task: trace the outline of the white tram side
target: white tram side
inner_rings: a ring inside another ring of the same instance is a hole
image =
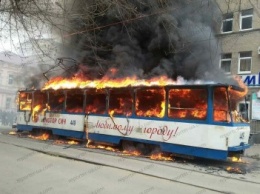
[[[250,131],[249,123],[245,122],[236,112],[237,104],[241,99],[242,89],[235,86],[220,84],[207,84],[203,85],[179,85],[143,87],[107,88],[99,89],[91,88],[79,89],[39,90],[29,90],[19,91],[19,104],[17,122],[17,129],[20,131],[30,131],[38,129],[48,130],[57,135],[108,143],[119,144],[123,141],[130,141],[156,145],[160,147],[162,151],[189,156],[220,160],[225,160],[230,156],[243,153],[245,149],[249,147],[248,143]]]

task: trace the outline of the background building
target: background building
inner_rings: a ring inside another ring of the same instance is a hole
[[[260,133],[260,95],[256,95],[260,90],[260,0],[230,0],[226,1],[220,0],[216,0],[223,15],[222,24],[219,33],[217,36],[221,44],[222,49],[222,53],[220,57],[220,67],[228,74],[241,76],[245,84],[248,85],[249,91],[247,96],[245,102],[241,102],[238,108],[245,118],[247,115],[250,120],[252,133]]]
[[[20,81],[16,79],[19,74],[20,76],[21,68],[22,58],[15,54],[11,52],[1,52],[0,55],[0,124],[7,125],[11,125],[15,119],[17,109],[16,102],[16,94],[19,86],[18,81]]]
[[[17,110],[16,101],[16,95],[18,90],[20,89],[40,87],[40,84],[42,84],[47,80],[42,73],[48,70],[55,65],[55,61],[58,56],[59,44],[51,39],[35,39],[19,44],[22,46],[19,48],[20,52],[20,56],[14,53],[9,51],[0,52],[0,125],[3,124],[3,125],[12,124]]]

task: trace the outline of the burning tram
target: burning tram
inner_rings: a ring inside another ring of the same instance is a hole
[[[110,87],[89,87],[90,83],[83,86],[71,86],[66,89],[51,87],[46,87],[41,90],[23,90],[19,91],[17,126],[18,131],[31,131],[37,129],[51,130],[52,134],[106,143],[119,144],[125,141],[137,142],[159,146],[162,151],[182,155],[220,160],[226,160],[228,157],[243,153],[244,150],[249,147],[248,141],[250,132],[249,124],[241,118],[236,110],[237,104],[241,99],[244,94],[244,89],[237,86],[222,84],[212,84],[183,85],[138,85]]]

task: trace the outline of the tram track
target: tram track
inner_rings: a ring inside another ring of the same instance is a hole
[[[167,161],[153,160],[148,157],[144,156],[125,156],[119,153],[115,153],[108,151],[104,150],[100,150],[88,148],[79,148],[75,147],[75,149],[83,150],[86,149],[90,152],[97,153],[105,154],[105,155],[121,157],[125,158],[129,158],[132,160],[140,161],[145,162],[149,162],[149,163],[158,165],[162,166],[166,166],[171,168],[180,169],[187,171],[191,171],[196,172],[202,174],[209,175],[217,177],[227,178],[243,182],[247,182],[251,183],[260,184],[260,182],[252,181],[238,178],[230,176],[236,174],[228,173],[226,174],[228,175],[222,175],[219,173],[226,173],[225,168],[227,166],[231,166],[235,167],[239,165],[241,167],[246,167],[247,163],[235,163],[228,161],[224,161],[218,162],[221,164],[216,164],[219,166],[218,167],[212,166],[206,166],[206,164],[202,165],[199,165],[198,162],[194,163],[193,161],[189,160],[190,161],[185,160],[185,162],[181,162],[171,161]],[[182,167],[181,165],[191,165],[201,169],[199,170],[194,170],[196,169]],[[205,171],[205,172],[201,170],[203,167]],[[210,163],[214,163],[214,161],[210,161]],[[218,174],[214,174],[214,173],[219,172]],[[219,167],[220,165],[224,165],[221,167]],[[240,175],[239,173],[235,175]],[[175,165],[177,164],[178,166]]]
[[[208,190],[220,193],[231,193],[230,191],[226,191],[221,189],[208,186],[199,185],[192,182],[188,182],[184,179],[192,175],[195,175],[201,177],[209,176],[212,179],[218,179],[218,183],[231,182],[238,182],[235,184],[246,184],[250,187],[255,186],[260,184],[260,183],[255,181],[236,178],[230,173],[228,177],[223,175],[205,172],[190,167],[186,168],[177,163],[177,166],[173,163],[161,161],[156,161],[148,159],[144,157],[139,157],[125,156],[117,152],[111,152],[104,150],[88,148],[77,145],[59,145],[54,144],[54,141],[49,140],[44,142],[28,138],[17,138],[22,139],[27,142],[31,142],[32,144],[39,143],[51,146],[55,146],[59,150],[65,151],[65,153],[57,152],[53,150],[52,151],[48,150],[40,149],[27,144],[23,145],[14,141],[2,141],[0,137],[0,142],[8,144],[22,148],[32,150],[30,151],[35,152],[68,159],[97,165],[107,167],[114,168],[127,171],[131,173],[141,174],[147,176],[174,182],[191,186],[201,189],[201,191]],[[80,154],[85,153],[84,156],[92,154],[99,157],[102,155],[113,160],[121,161],[121,166],[116,163],[110,162],[103,162],[106,160],[94,160],[87,157],[76,157],[80,155],[67,155],[66,150],[78,151]],[[181,174],[176,175],[172,178],[168,176],[164,176],[160,173],[155,173],[149,170],[146,171],[142,170],[146,166],[153,165],[153,168],[164,169],[169,169],[172,171],[181,171]],[[144,165],[143,167],[137,168],[131,168],[126,165],[122,165],[122,162],[127,163],[136,163]],[[14,139],[14,136],[7,136],[13,139]],[[230,164],[230,162],[225,162],[226,164]]]
[[[159,176],[151,175],[151,174],[138,171],[128,169],[124,168],[116,167],[112,165],[108,165],[104,163],[95,162],[82,159],[76,159],[73,157],[68,156],[60,154],[47,152],[48,151],[41,151],[39,150],[26,147],[18,146],[21,148],[27,149],[33,151],[43,154],[50,155],[48,156],[58,157],[66,159],[75,160],[75,161],[87,163],[101,166],[113,168],[130,172],[130,173],[134,173],[147,176],[150,177],[157,178],[162,180],[173,181],[171,179]],[[196,185],[192,184],[185,183],[180,181],[174,181],[174,182],[190,186],[202,189],[202,191],[205,190],[213,191],[218,193],[227,194],[231,194],[228,192],[226,192],[213,189]],[[12,144],[9,145],[17,146],[18,145]],[[2,142],[0,141],[0,143],[4,143]],[[126,178],[128,177],[127,175]]]
[[[220,161],[216,161],[203,159],[202,162],[207,164],[200,164],[201,160],[195,160],[182,158],[179,158],[177,162],[175,160],[171,161],[155,160],[150,159],[149,156],[139,155],[141,156],[135,156],[123,154],[122,151],[109,151],[104,149],[96,148],[90,148],[80,145],[71,145],[59,144],[55,144],[55,140],[41,141],[29,138],[25,138],[30,141],[41,142],[39,143],[46,142],[51,143],[51,145],[60,146],[64,149],[72,148],[81,151],[87,151],[92,153],[96,153],[104,155],[112,156],[130,159],[136,161],[147,162],[162,166],[166,166],[172,168],[176,168],[184,170],[190,170],[203,174],[209,174],[213,176],[221,177],[226,178],[227,176],[222,175],[218,174],[214,174],[214,172],[225,172],[225,168],[229,166],[234,167],[247,168],[245,167],[249,164],[246,162],[242,162]],[[253,183],[260,184],[260,182],[251,181],[243,179],[236,178],[228,176],[231,180],[232,179],[244,182],[249,182]],[[192,165],[196,167],[200,168],[200,170],[195,170],[191,168],[185,168],[179,165]],[[45,153],[49,153],[39,150],[33,150],[40,152]],[[94,164],[101,164],[106,165],[103,163],[99,163],[92,163]],[[206,172],[202,172],[203,167]],[[226,175],[229,175],[233,173],[230,173]],[[29,148],[27,148],[32,150],[34,149]],[[178,166],[175,165],[177,164]],[[236,173],[239,174],[241,173]]]

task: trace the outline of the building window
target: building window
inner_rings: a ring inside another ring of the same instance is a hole
[[[6,100],[6,109],[10,109],[11,107],[11,98],[7,97]]]
[[[222,26],[222,31],[223,33],[232,32],[233,26],[233,13],[227,13],[229,14],[225,14],[223,17]]]
[[[230,53],[223,53],[221,56],[220,64],[220,68],[226,72],[227,73],[231,73],[231,64],[232,54]]]
[[[239,57],[239,66],[238,73],[251,73],[252,59],[252,52],[250,51],[246,51],[248,52],[240,52]]]
[[[11,85],[13,84],[13,75],[10,74],[9,77],[8,84]]]
[[[245,30],[252,29],[252,25],[253,13],[253,9],[248,9],[250,10],[245,10],[241,12],[240,17],[240,30]]]

